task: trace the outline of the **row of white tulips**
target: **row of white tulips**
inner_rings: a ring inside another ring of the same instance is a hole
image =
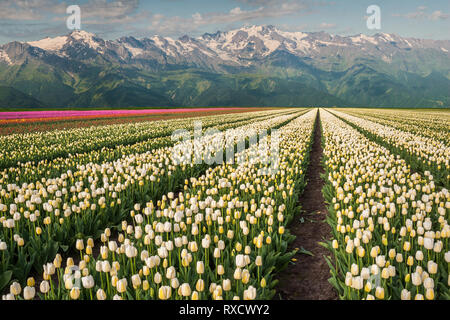
[[[170,135],[174,129],[186,127],[187,124],[192,124],[194,120],[200,120],[206,123],[217,123],[217,117],[213,116],[195,117],[193,118],[165,120],[154,122],[151,121],[88,127],[29,133],[14,134],[0,137],[0,167],[3,168],[14,165],[18,162],[39,161],[81,152],[124,144],[133,143],[164,135]],[[256,114],[272,113],[276,114],[277,110],[256,112]],[[242,114],[234,114],[230,117],[245,119]]]
[[[334,239],[326,245],[334,252],[334,258],[329,263],[332,274],[331,280],[342,299],[417,299],[450,299],[450,255],[449,246],[450,228],[449,224],[450,206],[450,193],[445,189],[441,189],[436,186],[430,173],[426,172],[422,175],[411,171],[405,160],[369,139],[350,126],[328,112],[321,111],[324,141],[324,152],[327,183],[324,189],[325,198],[330,203],[328,223],[332,226]]]
[[[389,126],[337,111],[333,111],[333,113],[350,122],[369,133],[369,134],[380,142],[386,143],[394,148],[395,152],[404,157],[415,170],[430,171],[435,175],[437,181],[445,187],[450,187],[450,146],[447,145],[440,141],[408,132]]]
[[[342,111],[355,116],[360,116],[366,119],[409,132],[443,142],[444,144],[448,146],[450,139],[450,131],[449,127],[450,117],[450,112],[428,111],[400,110],[399,109],[343,109]]]
[[[276,115],[288,114],[294,112],[292,110],[282,110],[275,113],[274,111],[254,112],[229,115],[226,121],[216,118],[210,116],[184,120],[186,122],[181,122],[177,120],[161,121],[154,122],[151,126],[156,128],[161,127],[166,129],[154,129],[160,136],[130,144],[120,144],[109,147],[103,147],[99,149],[89,150],[80,153],[70,154],[68,156],[42,160],[37,162],[31,161],[3,169],[0,173],[0,185],[13,184],[20,184],[37,180],[54,178],[59,176],[69,170],[74,171],[78,170],[89,163],[102,163],[109,162],[130,154],[139,153],[143,153],[150,150],[174,144],[170,136],[173,131],[183,128],[193,128],[194,121],[200,121],[203,128],[223,130],[230,128],[268,119]],[[138,138],[141,139],[145,138],[145,132]],[[173,128],[171,132],[167,127]],[[90,147],[95,146],[95,144],[91,144]]]

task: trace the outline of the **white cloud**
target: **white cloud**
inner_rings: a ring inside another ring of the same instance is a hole
[[[156,20],[152,17],[152,23],[148,26],[148,30],[160,34],[177,34],[181,29],[185,33],[198,31],[200,27],[211,25],[230,24],[239,22],[248,23],[255,20],[269,18],[274,18],[286,16],[303,12],[310,7],[303,1],[285,1],[277,0],[273,1],[269,0],[239,0],[240,2],[254,5],[254,8],[244,10],[240,7],[236,7],[227,12],[213,12],[201,14],[197,13],[188,18],[178,16],[172,17],[161,16]]]
[[[30,21],[43,19],[46,15],[51,14],[63,13],[67,7],[66,3],[61,3],[56,0],[2,0],[0,3],[0,19],[9,20],[15,20]]]
[[[242,9],[241,11],[240,7],[237,7],[233,9],[231,11],[230,9],[230,14],[233,15],[237,15],[242,13]]]
[[[68,16],[66,12],[67,7],[75,1],[69,0],[62,2],[55,0],[0,0],[0,19],[1,23],[0,32],[0,36],[16,40],[21,39],[35,39],[39,37],[58,35],[69,32],[65,22]],[[139,10],[140,0],[89,0],[79,4],[81,9],[81,27],[86,30],[107,36],[114,33],[129,33],[135,31],[135,25],[149,20],[152,14],[145,10]],[[163,16],[153,15],[160,20]]]
[[[336,24],[323,22],[324,23],[322,23],[318,26],[322,29],[332,29],[336,27]]]
[[[0,19],[20,21],[38,21],[42,22],[50,19],[50,21],[62,21],[67,18],[66,9],[74,1],[62,2],[55,0],[0,0]],[[80,4],[82,19],[87,19],[81,23],[98,23],[112,24],[120,22],[129,22],[131,16],[143,16],[138,11],[140,0],[115,0],[111,1],[103,0],[90,0],[85,3]]]
[[[430,19],[433,20],[444,20],[449,18],[449,15],[444,13],[443,12],[438,10],[439,11],[435,11],[430,15]]]
[[[427,19],[435,21],[438,20],[444,20],[448,18],[449,16],[450,15],[446,14],[439,10],[433,12],[433,13],[429,14],[427,11],[428,8],[425,6],[421,6],[417,7],[416,11],[404,14],[394,14],[391,16],[399,17],[403,17],[409,19]]]

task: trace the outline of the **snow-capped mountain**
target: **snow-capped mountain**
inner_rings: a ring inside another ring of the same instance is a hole
[[[179,103],[177,99],[191,103],[199,92],[191,94],[190,90],[210,90],[221,81],[231,81],[238,74],[245,75],[250,83],[256,78],[270,79],[263,90],[272,90],[275,83],[281,86],[278,90],[284,90],[292,84],[281,84],[285,81],[294,81],[341,99],[349,104],[358,102],[391,105],[401,102],[437,105],[446,105],[450,99],[450,41],[407,38],[393,34],[381,33],[370,36],[362,34],[350,36],[333,35],[323,32],[287,32],[272,26],[252,26],[224,32],[208,33],[194,38],[186,35],[177,39],[168,37],[156,36],[139,39],[129,36],[114,40],[105,40],[87,31],[75,31],[65,35],[28,42],[13,42],[0,46],[0,85],[5,84],[18,89],[25,83],[26,93],[42,100],[43,94],[36,96],[36,92],[42,92],[38,77],[42,71],[42,79],[48,78],[50,73],[54,75],[53,79],[62,92],[90,94],[85,103],[90,105],[94,85],[102,86],[101,81],[114,82],[117,86],[108,86],[108,90],[130,84],[141,94],[165,86],[150,94],[166,97],[165,104]],[[37,78],[30,80],[26,77],[20,78],[22,72],[29,71]],[[427,94],[423,101],[416,96],[420,92]],[[190,82],[182,81],[182,73],[189,76]],[[250,96],[260,94],[249,91]],[[177,79],[171,79],[175,71]],[[225,104],[219,99],[217,104]]]
[[[392,34],[380,33],[373,36],[367,36],[363,34],[345,37],[322,32],[310,33],[282,31],[272,26],[252,26],[225,32],[218,32],[214,34],[205,34],[197,38],[193,38],[186,36],[176,39],[168,37],[155,36],[138,40],[133,37],[124,37],[114,41],[101,39],[93,34],[85,31],[75,31],[68,35],[28,42],[27,44],[41,49],[59,56],[82,60],[98,55],[104,55],[105,60],[116,60],[123,63],[128,63],[132,60],[157,59],[162,63],[175,64],[183,63],[204,66],[218,65],[249,66],[252,62],[259,61],[279,51],[284,52],[300,57],[316,57],[324,55],[339,55],[351,53],[358,51],[359,55],[379,57],[387,62],[391,61],[394,55],[413,50],[434,50],[448,56],[450,48],[450,41],[440,41],[405,38]]]

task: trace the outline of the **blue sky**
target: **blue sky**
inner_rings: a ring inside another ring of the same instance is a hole
[[[77,1],[47,0],[0,0],[0,44],[15,40],[28,41],[70,33],[66,26],[66,9],[69,5],[78,4],[81,8],[81,28],[107,39],[113,39],[126,35],[132,35],[138,37],[148,37],[156,34],[175,37],[184,35],[197,36],[206,32],[212,33],[218,30],[224,31],[248,25],[273,25],[287,31],[325,31],[333,34],[350,35],[361,33],[370,34],[378,32],[393,33],[408,37],[439,39],[450,39],[450,0],[339,0],[321,0],[316,1],[306,0],[168,0],[81,0]],[[378,5],[381,10],[381,30],[368,30],[366,24],[366,10],[369,5]]]

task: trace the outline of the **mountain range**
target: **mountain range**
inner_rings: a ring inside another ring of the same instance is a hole
[[[362,34],[351,36],[332,35],[324,32],[290,32],[282,31],[273,26],[252,26],[225,32],[208,33],[196,38],[185,36],[176,39],[158,36],[140,39],[129,36],[114,40],[105,40],[87,31],[74,31],[67,35],[30,42],[11,42],[0,46],[0,107],[91,107],[238,106],[305,106],[448,107],[450,103],[450,41],[406,38],[393,34],[380,33],[370,36]]]

